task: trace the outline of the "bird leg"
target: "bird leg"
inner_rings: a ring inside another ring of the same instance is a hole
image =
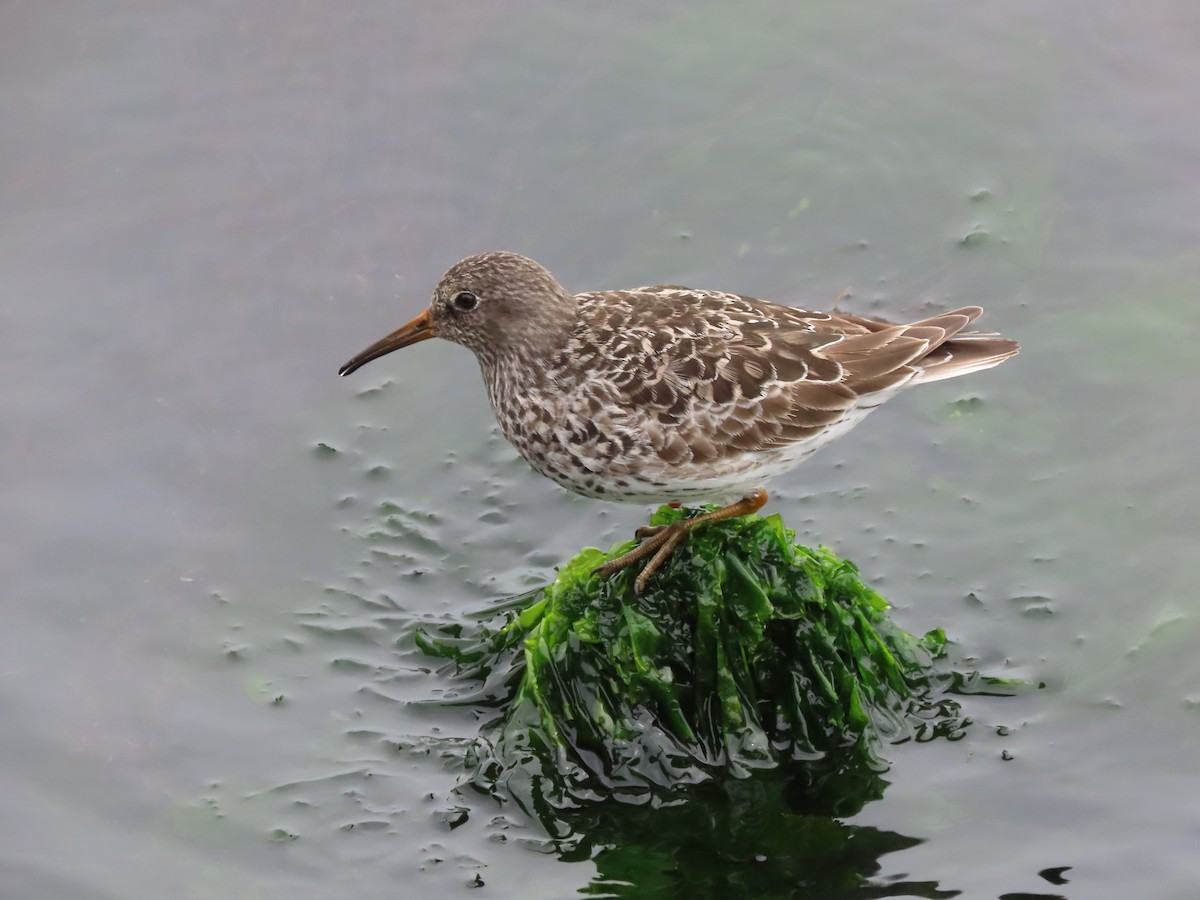
[[[650,560],[636,578],[634,585],[635,593],[641,594],[650,577],[657,571],[683,540],[696,526],[754,513],[767,503],[768,495],[764,488],[759,487],[749,492],[739,501],[693,518],[683,519],[667,525],[647,526],[638,529],[634,536],[642,541],[637,547],[595,569],[593,573],[605,578],[649,556]]]

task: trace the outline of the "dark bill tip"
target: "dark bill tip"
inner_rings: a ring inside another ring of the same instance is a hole
[[[396,350],[436,336],[436,330],[433,325],[430,313],[426,310],[404,326],[367,348],[343,365],[339,370],[338,375],[343,377],[352,373],[367,363]]]

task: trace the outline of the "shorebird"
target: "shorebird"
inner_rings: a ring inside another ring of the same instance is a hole
[[[496,251],[470,256],[451,267],[439,281],[427,310],[345,363],[342,376],[390,352],[436,336],[461,344],[475,353],[501,432],[535,470],[576,493],[597,499],[649,503],[720,502],[728,505],[669,525],[638,529],[639,546],[596,570],[606,577],[651,556],[634,583],[638,593],[693,527],[757,511],[768,501],[764,481],[792,468],[855,426],[871,411],[906,388],[990,368],[1019,352],[1017,343],[995,334],[963,331],[983,310],[971,305],[904,325],[845,313],[809,311],[736,294],[669,284],[571,294],[538,262],[515,253]]]

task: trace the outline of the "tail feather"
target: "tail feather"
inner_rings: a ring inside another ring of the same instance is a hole
[[[883,321],[847,316],[841,317],[864,328],[862,333],[844,335],[839,340],[821,348],[823,354],[841,364],[846,372],[846,384],[861,396],[885,391],[902,385],[937,381],[994,366],[1018,352],[1018,344],[993,333],[962,331],[984,312],[980,307],[969,306],[946,312],[906,325],[897,325]]]
[[[941,344],[914,364],[920,371],[913,383],[930,383],[993,367],[1020,352],[1018,343],[991,333],[969,332],[959,334]]]

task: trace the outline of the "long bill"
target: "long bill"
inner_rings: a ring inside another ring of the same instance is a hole
[[[410,345],[436,336],[437,332],[427,309],[411,321],[364,350],[338,369],[340,377],[348,375],[369,362],[394,351]]]

